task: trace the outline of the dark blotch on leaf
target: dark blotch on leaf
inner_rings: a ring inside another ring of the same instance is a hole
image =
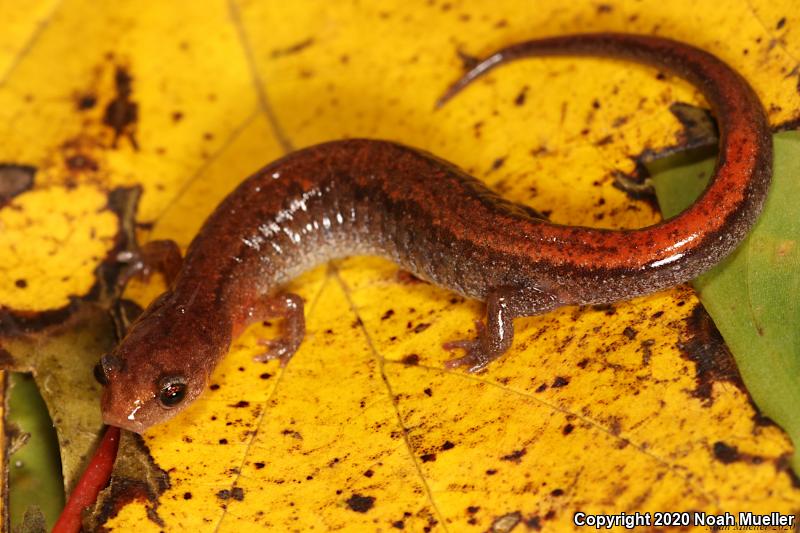
[[[431,324],[429,323],[421,323],[416,326],[415,326],[413,330],[415,333],[419,333],[429,328]]]
[[[403,364],[410,365],[418,365],[420,359],[418,354],[409,354],[404,357],[401,361]]]
[[[729,464],[738,461],[740,457],[738,449],[734,446],[729,445],[721,441],[716,441],[713,446],[713,454],[716,459],[724,464]]]
[[[310,36],[309,38],[284,48],[280,49],[276,49],[271,52],[272,58],[277,58],[295,54],[300,52],[311,46],[314,42],[314,38]]]
[[[0,163],[0,206],[2,206],[18,195],[28,190],[33,186],[36,169],[33,166],[4,163]]]
[[[92,94],[85,94],[78,97],[76,104],[77,110],[84,111],[93,108],[97,102],[97,97]]]
[[[736,386],[741,392],[746,392],[744,385],[732,355],[711,318],[702,306],[698,304],[686,321],[687,331],[689,338],[678,343],[678,348],[682,351],[682,356],[695,364],[695,375],[696,389],[691,393],[693,397],[703,400],[705,406],[711,406],[713,402],[712,389],[714,382],[724,381]]]
[[[529,529],[537,531],[541,530],[541,518],[537,515],[533,515],[535,516],[530,517],[525,520],[525,524]]]
[[[501,457],[500,460],[507,461],[516,463],[520,463],[522,457],[527,453],[525,449],[519,449],[521,450],[516,450],[509,454]]]
[[[368,511],[374,506],[375,498],[371,496],[364,496],[356,493],[351,496],[346,502],[350,509],[356,512],[365,513]]]
[[[87,171],[94,172],[99,169],[98,163],[90,157],[84,154],[77,154],[71,156],[66,159],[66,164],[69,169],[74,172],[78,172]]]
[[[134,126],[138,119],[138,104],[131,99],[132,91],[132,77],[123,67],[117,67],[115,74],[115,83],[118,95],[106,106],[103,123],[114,130],[114,136],[111,147],[116,148],[120,137],[127,136],[134,149],[138,150],[138,144],[135,137]]]
[[[520,106],[524,105],[526,99],[526,95],[528,90],[528,86],[524,86],[515,98],[514,103],[516,106]]]
[[[490,171],[494,171],[500,169],[503,165],[505,163],[506,157],[501,157],[496,159],[495,159],[492,164]]]

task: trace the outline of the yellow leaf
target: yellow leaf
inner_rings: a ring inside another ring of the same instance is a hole
[[[17,215],[0,211],[0,220],[17,220],[6,246],[31,247],[5,266],[0,303],[13,309],[49,309],[90,289],[90,274],[109,248],[117,220],[86,208],[114,186],[142,184],[144,192],[138,216],[142,240],[172,238],[184,247],[219,200],[249,173],[294,147],[353,136],[388,138],[427,149],[462,166],[511,199],[549,213],[554,222],[617,228],[644,226],[659,219],[655,210],[613,188],[613,172],[633,173],[636,154],[680,143],[681,126],[668,110],[671,103],[704,104],[691,85],[653,69],[618,61],[566,58],[530,60],[503,67],[436,112],[432,103],[462,70],[457,52],[481,56],[503,45],[538,36],[602,30],[654,33],[693,43],[724,58],[753,83],[775,126],[799,118],[797,17],[791,1],[721,4],[707,0],[584,3],[500,1],[342,3],[213,1],[190,7],[175,3],[100,3],[65,0],[26,45],[12,39],[13,67],[0,86],[0,122],[6,141],[0,161],[37,166],[36,187],[13,201],[27,206]],[[300,276],[290,287],[306,299],[308,335],[288,367],[253,362],[258,339],[277,335],[276,325],[253,327],[238,340],[212,377],[215,386],[176,419],[145,434],[144,442],[170,482],[156,502],[131,501],[104,524],[115,530],[237,530],[254,525],[283,529],[508,530],[515,525],[559,531],[571,527],[573,513],[635,511],[796,512],[800,493],[785,465],[792,448],[782,431],[758,418],[735,372],[723,369],[729,355],[706,334],[692,290],[684,287],[602,309],[570,308],[518,321],[513,350],[479,376],[444,370],[442,342],[468,336],[481,306],[398,273],[394,264],[357,257]],[[72,235],[59,235],[57,220],[35,205],[49,197],[61,209],[76,209]],[[133,284],[126,294],[144,305],[164,287],[157,281]],[[24,294],[8,286],[14,275],[51,290]],[[57,255],[44,254],[38,227],[51,229]],[[106,120],[113,107],[136,112],[136,120]],[[72,265],[82,282],[51,283]]]

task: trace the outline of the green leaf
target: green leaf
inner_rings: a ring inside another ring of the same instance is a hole
[[[20,444],[9,456],[9,495],[10,519],[12,526],[20,525],[24,522],[31,522],[38,514],[42,514],[50,528],[54,524],[64,505],[64,493],[57,437],[45,404],[31,375],[18,373],[10,373],[11,388],[9,401],[8,422],[17,428],[16,439]],[[40,511],[31,513],[31,506],[36,506]]]
[[[792,462],[795,472],[800,472],[800,387],[800,250],[800,217],[797,212],[800,195],[800,132],[785,132],[774,135],[775,153],[773,183],[762,215],[750,235],[731,256],[694,282],[703,303],[732,351],[748,390],[761,411],[781,426],[791,437],[796,449]],[[649,168],[653,176],[657,198],[665,217],[673,216],[690,204],[704,188],[714,168],[714,157],[699,159],[685,154],[652,163]]]

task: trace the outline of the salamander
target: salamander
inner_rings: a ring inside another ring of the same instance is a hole
[[[244,181],[219,204],[189,246],[182,264],[167,291],[150,304],[115,348],[100,359],[99,376],[104,385],[101,408],[105,422],[139,433],[172,417],[204,392],[212,371],[238,335],[253,322],[282,316],[285,334],[268,342],[263,359],[280,359],[284,365],[302,342],[304,331],[303,299],[280,289],[293,277],[321,262],[352,255],[376,255],[389,259],[420,278],[486,303],[486,321],[480,322],[475,338],[450,341],[443,348],[463,352],[446,365],[478,372],[509,349],[514,335],[514,318],[544,313],[561,306],[611,303],[658,291],[692,279],[722,260],[745,236],[758,217],[770,185],[772,160],[771,133],[759,97],[741,76],[717,57],[690,45],[659,37],[629,34],[599,33],[545,38],[514,44],[487,57],[450,87],[438,104],[444,103],[476,79],[508,61],[535,56],[580,55],[622,58],[655,66],[690,80],[705,96],[719,125],[719,153],[712,179],[703,194],[680,215],[642,229],[612,230],[554,224],[503,198],[454,165],[424,151],[389,141],[364,139],[336,140],[296,151],[274,161]]]

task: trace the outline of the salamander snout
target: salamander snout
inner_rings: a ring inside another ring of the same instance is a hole
[[[105,423],[126,429],[140,434],[153,425],[166,421],[190,403],[204,389],[205,383],[194,383],[180,372],[158,369],[156,379],[146,373],[131,372],[124,367],[120,369],[109,368],[108,364],[109,356],[105,356],[98,366],[96,373],[100,375],[100,380],[105,383],[101,404],[103,418]]]

